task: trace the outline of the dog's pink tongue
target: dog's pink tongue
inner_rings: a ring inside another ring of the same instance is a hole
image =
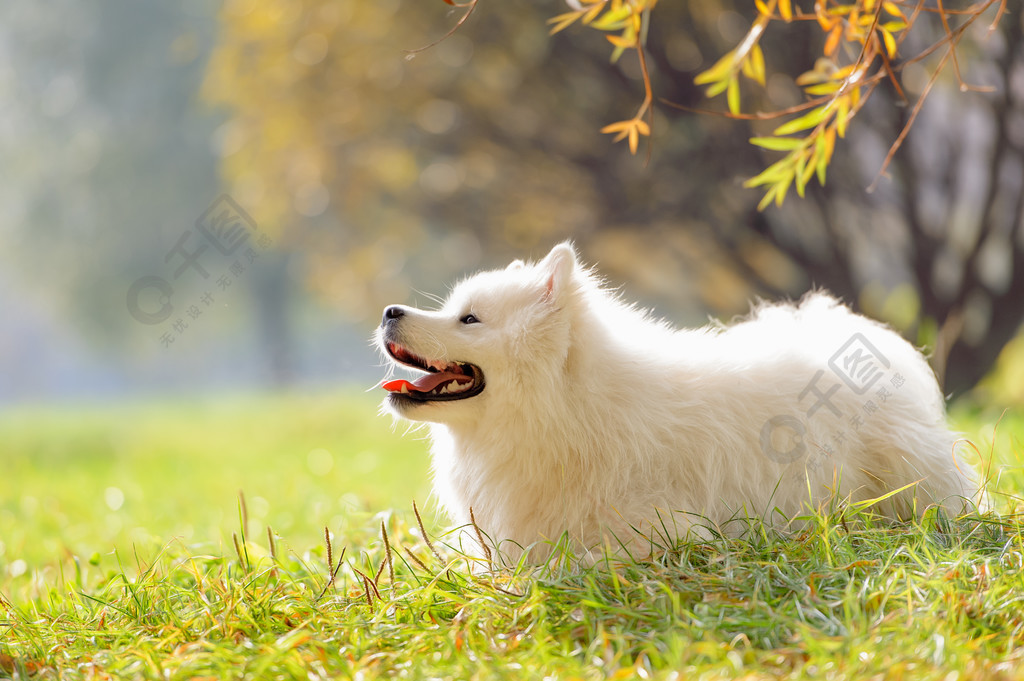
[[[461,383],[472,382],[472,377],[462,374],[439,372],[424,375],[412,382],[404,379],[398,379],[382,383],[381,387],[390,392],[411,392],[428,393],[447,381],[455,380]]]

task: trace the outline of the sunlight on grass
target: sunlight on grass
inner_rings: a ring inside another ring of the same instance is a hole
[[[591,569],[569,569],[572,556],[555,556],[546,566],[486,571],[482,558],[460,554],[457,534],[445,535],[426,513],[427,544],[412,509],[412,498],[427,498],[426,443],[393,432],[367,396],[331,395],[104,408],[81,413],[34,410],[0,418],[0,445],[11,464],[0,503],[0,676],[19,678],[347,678],[676,679],[748,676],[752,678],[1018,678],[1024,659],[1024,523],[1009,511],[1022,490],[1020,448],[1024,419],[1007,415],[991,437],[999,415],[963,407],[953,417],[998,464],[1003,513],[951,519],[930,512],[918,523],[892,524],[838,505],[814,515],[798,533],[775,533],[752,521],[746,537],[682,542],[652,559],[608,559]]]
[[[391,508],[409,508],[412,499],[426,500],[430,489],[426,445],[416,436],[392,432],[391,418],[377,416],[377,395],[338,395],[208,399],[201,402],[173,402],[68,410],[26,409],[0,414],[0,449],[4,457],[4,487],[0,501],[0,558],[19,559],[32,564],[69,552],[82,555],[136,547],[158,548],[173,537],[185,542],[217,542],[237,528],[237,495],[245,491],[253,532],[263,532],[265,523],[297,540],[316,543],[325,525],[342,532],[354,518]]]

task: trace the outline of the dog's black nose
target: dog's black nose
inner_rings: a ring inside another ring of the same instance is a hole
[[[382,324],[386,324],[390,320],[399,319],[405,315],[404,309],[400,306],[396,305],[392,305],[385,308],[383,316]]]

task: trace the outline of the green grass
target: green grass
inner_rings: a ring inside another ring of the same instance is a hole
[[[426,512],[427,545],[410,503],[427,497],[426,443],[391,431],[388,419],[376,418],[372,397],[337,395],[99,408],[87,412],[25,411],[0,416],[0,442],[5,468],[0,497],[0,677],[31,678],[508,678],[512,679],[697,678],[1024,678],[1024,554],[1024,524],[1014,511],[1024,486],[1019,459],[1024,417],[1006,416],[990,442],[999,414],[961,408],[955,421],[997,460],[1000,513],[895,525],[836,509],[815,516],[799,535],[784,535],[752,527],[749,537],[685,543],[651,561],[609,561],[590,570],[572,570],[557,559],[545,566],[476,574]]]
[[[325,525],[338,532],[362,523],[368,512],[409,507],[412,499],[426,499],[429,491],[429,462],[421,435],[402,436],[404,426],[393,432],[392,419],[377,416],[377,395],[336,395],[209,399],[199,402],[167,402],[74,409],[21,409],[0,413],[0,454],[3,464],[0,492],[0,561],[20,559],[34,565],[67,553],[83,555],[136,545],[153,551],[174,537],[188,543],[216,542],[238,530],[238,491],[246,492],[251,533],[263,532],[266,525],[302,544],[317,541]]]

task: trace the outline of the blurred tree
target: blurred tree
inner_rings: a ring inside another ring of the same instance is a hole
[[[914,112],[901,106],[898,92],[880,89],[861,126],[855,126],[843,172],[850,176],[812,195],[812,200],[772,215],[752,216],[754,230],[786,245],[786,251],[816,282],[850,292],[870,314],[886,319],[933,350],[932,362],[948,389],[955,392],[974,386],[991,367],[1001,349],[1019,332],[1024,316],[1024,45],[1021,15],[1005,20],[994,37],[967,48],[963,67],[965,81],[993,86],[993,92],[967,97],[952,79],[936,83],[933,96],[917,120],[904,149],[895,155],[890,180],[867,194],[886,153],[884,146],[905,128]],[[911,93],[920,94],[928,85],[929,71],[919,67],[907,71],[902,83]]]
[[[935,80],[950,63],[963,89],[970,88],[961,78],[957,54],[961,37],[980,19],[993,10],[992,31],[1006,12],[1008,0],[980,0],[961,9],[904,0],[832,0],[815,2],[812,12],[803,12],[790,0],[755,0],[756,16],[740,42],[695,78],[694,83],[704,85],[709,99],[725,93],[729,117],[785,120],[768,135],[750,139],[751,144],[786,154],[748,182],[745,186],[766,188],[759,209],[773,202],[781,206],[791,186],[803,198],[807,184],[816,177],[822,186],[838,140],[843,139],[850,124],[882,83],[890,85],[906,99],[898,74],[936,52],[941,53],[931,78]],[[606,125],[601,131],[615,135],[615,141],[627,140],[631,153],[637,153],[640,136],[649,137],[654,92],[647,60],[647,38],[652,22],[660,19],[654,11],[659,0],[565,0],[572,10],[549,19],[553,34],[578,24],[603,32],[614,47],[611,58],[614,63],[628,50],[636,54],[644,86],[643,101],[632,118]],[[806,100],[794,106],[742,115],[741,79],[766,86],[765,36],[780,24],[786,29],[821,30],[824,43],[819,57],[793,80],[806,94]],[[935,14],[944,29],[936,39],[906,50],[905,46],[921,42],[916,29],[919,17]],[[927,87],[918,95],[914,112],[883,163],[884,171],[931,89]],[[479,0],[443,0],[466,10],[456,28],[466,21],[479,4]]]
[[[217,173],[208,151],[208,137],[215,124],[207,112],[197,113],[190,96],[203,69],[199,46],[209,41],[209,21],[184,11],[154,13],[129,0],[84,3],[62,0],[47,9],[30,2],[13,2],[0,5],[0,89],[6,102],[0,113],[0,148],[7,162],[0,166],[0,201],[5,219],[0,223],[11,267],[24,267],[40,275],[39,287],[63,292],[62,311],[106,342],[125,328],[118,320],[130,321],[124,303],[126,282],[115,276],[148,260],[149,267],[161,257],[161,238],[172,238],[202,212],[202,207],[216,196]],[[182,197],[196,197],[193,206],[183,206]],[[83,273],[91,286],[82,286]]]
[[[0,109],[0,150],[6,161],[0,169],[0,264],[29,280],[39,307],[54,307],[56,316],[87,338],[110,363],[131,365],[134,359],[162,353],[161,336],[171,324],[143,325],[129,314],[125,298],[133,280],[146,275],[167,275],[165,255],[219,194],[218,157],[209,145],[223,119],[196,101],[216,27],[213,8],[207,3],[193,2],[165,6],[125,0],[60,0],[45,7],[27,0],[0,3],[0,90],[5,103]],[[248,337],[259,335],[268,358],[268,379],[279,382],[287,377],[289,281],[268,255],[246,276],[252,284],[233,292],[234,309],[221,299],[217,314],[220,324],[205,320],[207,350],[213,363],[216,343],[228,340],[230,359],[250,355]],[[250,296],[262,323],[240,343],[224,330],[248,324],[246,295]],[[181,290],[175,303],[184,308]]]
[[[220,15],[220,33],[204,86],[207,100],[227,106],[230,118],[219,137],[223,171],[234,197],[303,256],[312,283],[358,318],[375,317],[382,303],[403,299],[412,282],[476,268],[485,252],[494,262],[546,248],[555,239],[573,236],[610,276],[632,280],[635,292],[679,305],[696,301],[721,314],[742,312],[751,294],[797,295],[811,284],[828,287],[873,315],[887,318],[915,339],[935,341],[940,370],[948,358],[947,388],[960,391],[976,382],[1020,324],[1024,307],[1013,301],[1023,284],[1021,207],[1011,205],[1022,193],[1020,16],[1003,21],[996,35],[985,41],[962,40],[964,80],[996,86],[994,95],[964,95],[943,80],[937,83],[913,133],[877,192],[865,192],[909,113],[884,86],[848,130],[849,144],[836,149],[827,187],[807,186],[807,200],[757,213],[758,197],[737,179],[754,175],[772,153],[750,147],[748,137],[768,135],[776,125],[651,109],[655,153],[646,169],[596,132],[634,103],[644,77],[635,59],[608,64],[607,41],[589,31],[568,31],[550,39],[544,25],[554,6],[508,0],[498,9],[481,6],[457,33],[410,59],[402,52],[444,35],[461,14],[444,15],[441,4],[392,0],[361,3],[354,0],[226,0]],[[724,0],[695,3],[660,3],[649,31],[645,58],[656,92],[669,101],[696,108],[705,96],[693,79],[743,39],[755,10],[746,1]],[[743,94],[756,110],[800,105],[805,97],[792,78],[821,53],[821,45],[772,34],[762,38],[763,51],[773,56],[764,91]],[[928,80],[928,63],[903,70],[903,88],[920,95]],[[933,39],[944,31],[937,18],[921,17],[933,25]]]

